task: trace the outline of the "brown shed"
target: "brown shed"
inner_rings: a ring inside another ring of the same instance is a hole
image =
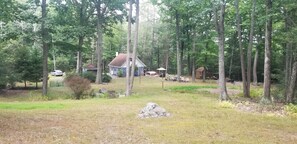
[[[205,70],[205,68],[203,67],[198,67],[200,68],[196,69],[196,79],[202,79],[203,77],[203,73]]]

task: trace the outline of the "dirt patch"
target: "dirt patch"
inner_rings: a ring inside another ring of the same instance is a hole
[[[284,109],[284,104],[279,103],[272,105],[264,105],[256,102],[250,101],[244,101],[234,100],[233,102],[235,106],[236,109],[240,111],[248,112],[253,113],[264,114],[276,116],[286,116],[285,107]]]
[[[0,94],[0,96],[5,97],[14,96],[19,95],[23,95],[28,93],[30,91],[27,90],[19,89],[16,89],[12,90],[3,90]]]

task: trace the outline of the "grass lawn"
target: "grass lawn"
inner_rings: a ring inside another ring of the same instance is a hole
[[[0,96],[0,143],[89,143],[133,143],[137,144],[144,143],[169,143],[167,144],[182,143],[236,143],[262,143],[297,143],[297,118],[289,117],[280,117],[243,112],[233,109],[220,107],[217,100],[218,95],[207,92],[206,89],[213,89],[217,88],[216,83],[211,82],[207,83],[187,83],[165,82],[165,89],[161,89],[161,80],[158,78],[144,77],[139,85],[139,79],[135,78],[135,83],[133,96],[116,99],[107,99],[99,98],[80,100],[66,100],[62,99],[47,101],[40,97],[40,90],[16,93],[12,96]],[[147,102],[155,102],[172,114],[170,118],[137,119],[138,112],[145,106]],[[110,90],[114,90],[124,92],[125,84],[125,79],[115,79],[111,84],[105,85],[95,85],[91,86],[97,91],[100,88],[104,87]],[[50,88],[50,97],[69,97],[69,91],[64,88]],[[229,86],[233,89],[241,89],[231,85]]]

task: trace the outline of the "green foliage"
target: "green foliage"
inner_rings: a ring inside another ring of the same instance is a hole
[[[123,70],[122,69],[118,69],[117,77],[118,76],[119,77],[123,77]]]
[[[263,89],[261,88],[253,88],[250,90],[250,94],[251,98],[260,99],[263,95]],[[244,97],[243,92],[242,92],[238,94],[239,97],[243,97],[243,95]]]
[[[296,116],[297,118],[297,105],[289,104],[285,106],[285,109],[286,113],[292,116]]]
[[[82,77],[87,79],[91,81],[91,82],[95,82],[96,78],[96,75],[92,72],[84,72],[82,76]],[[103,78],[104,80],[104,77]]]
[[[102,78],[102,82],[109,83],[112,79],[113,78],[105,73],[101,76],[104,76]]]
[[[74,98],[79,100],[80,99],[81,99],[83,94],[91,88],[91,84],[90,81],[79,76],[70,76],[66,78],[65,77],[65,82],[68,87],[72,90],[74,94]]]
[[[64,86],[64,82],[62,81],[54,81],[50,80],[49,83],[49,87],[63,87]]]

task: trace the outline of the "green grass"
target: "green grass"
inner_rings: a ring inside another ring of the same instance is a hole
[[[196,90],[203,89],[215,89],[219,87],[212,85],[199,85],[193,86],[195,85],[190,85],[188,86],[177,86],[171,87],[168,89],[175,92],[186,93],[193,93],[198,91]]]
[[[0,105],[0,141],[3,143],[109,143],[129,143],[134,144],[145,143],[157,143],[174,144],[187,143],[191,144],[202,143],[223,143],[230,144],[251,143],[249,144],[259,143],[263,144],[280,143],[292,144],[297,142],[297,119],[293,117],[284,117],[270,116],[252,113],[242,112],[235,109],[228,103],[219,103],[216,94],[191,92],[196,90],[217,88],[216,84],[206,83],[188,83],[166,82],[164,83],[166,90],[161,88],[161,79],[157,78],[145,77],[140,82],[137,77],[135,81],[134,92],[132,96],[118,99],[102,99],[98,98],[94,99],[74,100],[69,99],[65,100],[43,101],[32,102],[20,96],[2,97]],[[138,119],[136,114],[149,102],[155,102],[168,111],[172,115],[167,118]],[[111,84],[103,85],[91,85],[96,92],[99,88],[104,88],[123,92],[125,88],[125,79],[122,78],[113,80]],[[68,90],[61,88],[50,89],[50,95],[57,97],[62,97],[68,94]],[[177,91],[182,89],[185,93],[181,93]],[[20,101],[12,103],[12,99]],[[38,95],[39,91],[34,94]]]
[[[3,103],[4,102],[0,103],[0,109],[4,109],[9,110],[7,109],[22,110],[26,110],[43,109],[61,109],[65,108],[66,105],[65,104],[57,103],[43,103],[45,102],[41,103],[40,102],[38,103],[31,103],[17,102]]]

